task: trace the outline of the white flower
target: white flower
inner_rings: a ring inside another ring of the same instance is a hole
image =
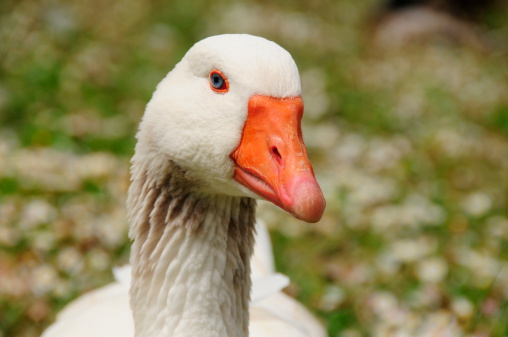
[[[48,264],[44,264],[36,267],[32,270],[32,290],[36,296],[40,296],[45,294],[53,290],[53,289],[57,283],[58,277],[57,273],[54,267]]]
[[[476,192],[467,196],[463,202],[462,207],[465,212],[473,216],[481,216],[486,213],[491,209],[492,205],[492,201],[491,196],[485,193],[481,192]]]
[[[319,304],[320,308],[325,311],[331,311],[337,308],[345,299],[345,294],[343,290],[339,286],[331,285],[326,288],[325,292],[322,297]]]
[[[436,242],[428,238],[423,237],[416,239],[403,239],[393,242],[391,246],[391,251],[396,258],[400,261],[405,262],[413,262],[418,260],[434,252],[436,248]]]
[[[52,221],[55,217],[57,213],[54,207],[46,201],[42,199],[34,199],[26,204],[23,209],[20,224],[21,229],[28,229],[33,228],[39,225]]]
[[[60,268],[70,274],[76,274],[83,270],[84,265],[83,261],[83,257],[81,253],[74,247],[68,247],[61,250],[59,254],[57,259],[59,268]]]
[[[422,282],[429,283],[434,283],[442,281],[446,275],[448,270],[448,266],[446,262],[442,258],[436,257],[432,257],[419,262],[416,267],[416,273],[418,277]]]
[[[471,302],[471,301],[466,298],[462,297],[461,297],[453,299],[451,306],[451,307],[454,313],[460,318],[465,319],[471,317],[474,313],[474,306]]]

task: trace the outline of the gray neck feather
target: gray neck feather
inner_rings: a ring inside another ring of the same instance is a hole
[[[142,158],[136,154],[131,164],[132,181],[127,202],[131,227],[129,235],[133,241],[131,257],[132,268],[131,303],[137,337],[178,337],[189,336],[248,337],[248,315],[251,283],[250,278],[250,261],[254,240],[255,201],[249,198],[218,195],[206,195],[199,193],[199,182],[189,178],[184,171],[166,158]]]

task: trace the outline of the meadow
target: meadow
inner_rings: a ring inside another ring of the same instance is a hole
[[[324,218],[317,225],[300,222],[269,204],[260,201],[258,215],[270,227],[278,270],[290,276],[292,283],[285,291],[303,302],[327,327],[331,337],[392,336],[508,336],[508,41],[507,10],[490,13],[482,35],[486,41],[482,48],[443,38],[389,48],[373,45],[371,19],[379,1],[328,0],[318,1],[162,1],[156,0],[106,1],[4,0],[0,4],[0,337],[38,336],[65,304],[86,291],[113,281],[112,268],[128,263],[129,255],[125,202],[129,181],[129,161],[134,149],[136,128],[155,86],[194,43],[212,34],[245,33],[263,36],[280,44],[292,54],[300,70],[305,106],[303,130],[311,161],[328,203]]]

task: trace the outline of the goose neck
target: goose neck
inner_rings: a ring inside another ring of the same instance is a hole
[[[134,170],[128,202],[131,226],[130,235],[133,242],[131,257],[132,267],[131,304],[137,337],[188,337],[193,336],[248,337],[248,318],[251,282],[250,277],[250,258],[253,248],[255,200],[247,198],[213,195],[199,195],[194,188],[187,188],[182,175],[174,170],[162,180],[151,180],[146,171],[141,173]]]

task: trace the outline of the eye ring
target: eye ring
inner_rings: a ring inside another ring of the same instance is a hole
[[[218,70],[215,69],[210,72],[209,78],[210,84],[211,89],[219,93],[224,93],[228,92],[229,88],[229,83],[226,77]]]

